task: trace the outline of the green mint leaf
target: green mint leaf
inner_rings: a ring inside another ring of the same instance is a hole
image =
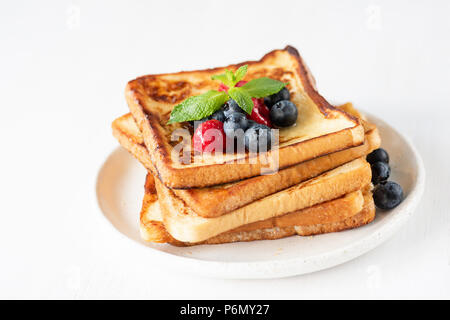
[[[169,124],[177,122],[189,121],[202,119],[210,115],[219,109],[229,98],[228,93],[214,90],[210,90],[203,94],[196,96],[191,97],[185,100],[180,104],[176,105],[172,111],[168,123]]]
[[[234,86],[236,82],[235,79],[234,73],[231,71],[227,69],[225,70],[225,74],[227,78],[230,85],[227,86],[231,87]]]
[[[236,101],[240,108],[244,110],[246,113],[251,114],[254,105],[250,95],[248,94],[246,90],[242,89],[242,87],[233,87],[228,90],[228,93],[232,99]]]
[[[265,77],[262,78],[254,79],[245,84],[241,88],[246,91],[249,96],[256,98],[262,98],[279,92],[282,88],[286,86],[286,83],[276,80]]]
[[[248,65],[243,65],[234,73],[236,82],[235,84],[243,79],[246,73],[247,73]]]
[[[233,82],[230,82],[228,76],[224,73],[225,74],[214,75],[210,78],[213,80],[218,80],[220,81],[229,87],[233,86],[234,85]]]
[[[230,88],[235,86],[239,81],[241,81],[247,72],[248,65],[244,65],[239,68],[238,69],[235,73],[227,69],[225,69],[225,73],[217,75],[214,75],[210,78],[213,80],[219,80]]]

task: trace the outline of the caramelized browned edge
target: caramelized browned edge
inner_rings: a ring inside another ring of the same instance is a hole
[[[146,209],[152,201],[157,201],[157,195],[152,193],[155,187],[153,177],[148,173],[146,177],[145,188],[145,194],[143,208],[140,214],[140,223],[144,225],[147,228],[152,228],[155,237],[150,242],[161,243],[167,243],[173,245],[182,247],[206,244],[219,244],[228,243],[231,241],[220,241],[220,236],[232,234],[236,230],[230,230],[204,241],[194,243],[184,242],[178,240],[172,237],[166,229],[163,222],[157,221],[145,221],[144,218]],[[304,230],[302,236],[309,236],[319,234],[334,232],[339,232],[345,230],[357,228],[367,224],[374,220],[376,211],[370,189],[372,186],[368,186],[362,190],[364,193],[369,191],[370,195],[364,195],[364,202],[363,209],[358,213],[339,222],[313,225],[309,227],[318,227],[318,230],[312,231]],[[288,236],[296,235],[294,231],[292,234],[286,235],[282,235],[272,238],[267,238],[244,240],[243,242],[261,240],[274,240]],[[319,206],[323,204],[318,204],[314,206]],[[239,240],[234,240],[233,243]]]

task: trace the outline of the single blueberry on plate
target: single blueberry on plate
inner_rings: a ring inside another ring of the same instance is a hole
[[[296,105],[290,101],[286,100],[282,100],[273,105],[270,111],[270,119],[273,124],[278,127],[287,127],[292,125],[297,122],[298,112]]]
[[[381,161],[379,162],[389,163],[389,156],[385,149],[381,148],[380,148],[373,151],[369,154],[367,155],[366,160],[371,164],[375,164],[373,163]]]
[[[377,162],[376,162],[371,165],[372,177],[372,183],[375,185],[383,181],[385,181],[389,178],[390,174],[390,167],[388,164],[384,162],[379,161]]]
[[[402,202],[403,198],[403,192],[402,187],[398,184],[394,182],[390,181],[382,182],[376,186],[373,192],[373,198],[376,206],[381,209],[385,209],[385,210],[394,208]]]

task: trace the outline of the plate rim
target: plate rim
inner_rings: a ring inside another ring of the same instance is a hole
[[[421,200],[425,185],[425,169],[422,158],[414,145],[408,137],[398,131],[382,119],[367,112],[360,112],[376,123],[387,127],[404,140],[414,156],[414,160],[417,166],[417,178],[407,198],[402,204],[402,210],[391,221],[375,232],[369,234],[358,241],[336,249],[307,257],[296,257],[279,260],[275,258],[268,260],[251,262],[202,260],[191,257],[177,255],[150,247],[129,237],[115,227],[102,208],[99,197],[99,190],[100,180],[104,166],[117,150],[121,148],[120,145],[111,151],[101,164],[95,177],[95,200],[96,207],[109,226],[122,237],[127,239],[131,246],[147,250],[146,254],[152,253],[158,262],[154,265],[168,267],[179,272],[193,274],[205,277],[227,279],[271,279],[306,274],[331,268],[352,260],[372,250],[392,237],[395,232],[408,220]],[[182,268],[175,268],[174,265],[182,265]]]

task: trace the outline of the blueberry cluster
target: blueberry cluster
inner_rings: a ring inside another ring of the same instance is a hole
[[[266,151],[270,149],[273,138],[273,134],[270,127],[256,122],[247,118],[245,111],[243,111],[233,99],[229,99],[222,108],[209,117],[213,119],[222,120],[223,122],[224,131],[229,141],[235,141],[242,138],[246,149],[252,152]]]
[[[366,158],[371,165],[372,175],[372,182],[375,186],[373,194],[374,201],[376,206],[382,209],[391,209],[400,204],[403,199],[403,191],[400,185],[391,181],[387,181],[390,175],[391,170],[389,164],[389,156],[385,149],[379,148],[370,153]]]
[[[274,134],[269,126],[257,122],[248,118],[243,109],[241,109],[235,100],[230,99],[217,111],[206,118],[200,120],[200,123],[210,120],[217,120],[223,123],[223,128],[228,141],[235,142],[240,138],[247,150],[251,152],[257,152],[269,150],[274,139]],[[285,88],[275,94],[264,98],[264,104],[271,109],[269,114],[270,120],[266,123],[270,123],[277,127],[287,127],[293,125],[297,120],[298,114],[297,107],[290,100],[290,92]]]

